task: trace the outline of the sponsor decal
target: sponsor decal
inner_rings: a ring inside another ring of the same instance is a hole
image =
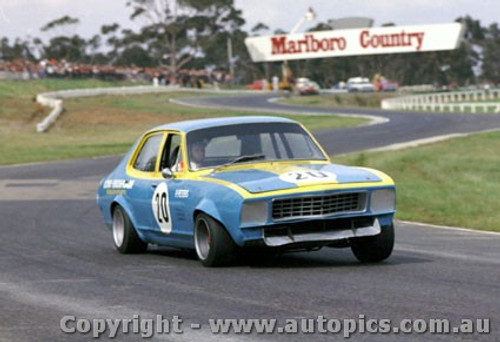
[[[105,189],[124,189],[128,190],[133,188],[135,182],[134,180],[114,179],[109,179],[104,182],[103,187]]]
[[[327,37],[318,39],[312,34],[306,34],[303,39],[294,40],[289,39],[285,36],[275,37],[271,37],[272,47],[271,55],[282,54],[293,54],[309,52],[345,50],[347,46],[347,41],[345,37]],[[365,49],[370,48],[405,47],[413,47],[417,52],[421,50],[425,34],[425,32],[414,32],[408,33],[404,31],[395,33],[381,34],[371,34],[369,30],[362,30],[359,36],[359,42],[361,47]]]
[[[421,49],[425,34],[425,32],[418,32],[406,33],[404,30],[398,33],[380,34],[371,34],[369,30],[363,30],[360,35],[360,43],[361,47],[366,48],[406,47],[408,46],[413,47],[418,51]]]
[[[342,37],[328,37],[320,40],[315,38],[314,34],[306,34],[303,39],[295,40],[287,40],[287,36],[271,37],[272,47],[272,54],[290,54],[306,52],[331,51],[338,50],[344,50],[347,44],[346,39]]]
[[[279,176],[280,179],[287,182],[300,184],[309,183],[321,183],[325,182],[330,183],[337,183],[337,178],[336,174],[330,172],[322,171],[316,171],[313,170],[309,171],[298,171],[288,172],[283,174]]]
[[[189,198],[189,190],[185,189],[177,189],[175,192],[175,197],[178,198]]]

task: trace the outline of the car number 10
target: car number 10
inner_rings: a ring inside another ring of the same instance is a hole
[[[166,183],[160,183],[156,188],[153,195],[152,202],[152,208],[156,221],[162,232],[167,233],[171,232],[171,219],[169,204],[168,188]]]

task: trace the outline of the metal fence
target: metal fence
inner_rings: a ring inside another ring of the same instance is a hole
[[[382,109],[395,110],[411,110],[449,112],[495,113],[500,113],[500,89],[485,89],[483,90],[476,90],[460,91],[437,93],[407,96],[387,99],[382,101],[381,105]]]

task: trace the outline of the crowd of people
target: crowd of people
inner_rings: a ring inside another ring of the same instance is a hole
[[[222,71],[210,72],[206,70],[197,70],[185,69],[178,71],[175,75],[160,67],[154,68],[149,67],[125,66],[103,65],[76,63],[64,61],[58,61],[53,60],[42,60],[38,62],[26,60],[17,60],[5,62],[0,61],[0,79],[17,79],[24,80],[50,78],[64,78],[75,79],[92,78],[109,81],[132,81],[153,82],[161,85],[178,84],[188,87],[195,87],[200,88],[207,83],[224,83],[230,81],[230,75]]]

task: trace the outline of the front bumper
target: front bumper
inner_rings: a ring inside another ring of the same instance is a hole
[[[330,191],[316,192],[290,196],[282,196],[245,202],[242,207],[239,226],[236,242],[241,246],[260,245],[275,247],[304,244],[311,245],[327,245],[336,241],[346,241],[353,238],[379,235],[383,227],[391,224],[394,213],[394,196],[386,196],[393,187],[345,189],[340,191]]]
[[[243,242],[241,246],[253,246],[282,247],[286,249],[301,245],[312,246],[323,246],[347,242],[351,239],[379,235],[384,227],[392,224],[393,220],[393,214],[373,215],[366,214],[349,217],[309,220],[304,220],[250,228],[240,230],[243,235]]]
[[[306,227],[302,225],[291,225],[280,227],[274,227],[271,229],[264,229],[264,242],[266,246],[275,247],[299,243],[310,242],[331,242],[353,238],[373,236],[380,234],[381,230],[381,226],[377,218],[364,218],[356,220],[340,220],[334,224],[321,223]]]

